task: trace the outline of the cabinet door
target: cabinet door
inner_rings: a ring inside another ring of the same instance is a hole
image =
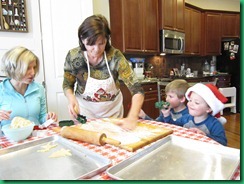
[[[155,119],[159,116],[159,110],[155,108],[155,104],[158,100],[157,85],[157,83],[153,84],[145,84],[144,83],[143,88],[145,92],[145,97],[142,109],[144,110],[144,112],[152,118]]]
[[[175,1],[176,5],[175,14],[176,15],[175,26],[176,30],[183,32],[185,31],[185,26],[184,22],[185,18],[185,0],[175,0],[176,2]]]
[[[197,10],[192,9],[191,12],[191,53],[194,54],[200,54],[201,35],[201,12]]]
[[[110,0],[110,14],[111,36],[111,40],[113,46],[119,49],[123,52],[130,53],[159,53],[159,39],[158,16],[158,0]]]
[[[222,37],[239,37],[240,35],[239,36],[240,30],[240,23],[239,14],[222,13],[221,21],[222,23]]]
[[[162,25],[161,29],[167,29],[174,30],[174,21],[175,19],[174,12],[175,14],[174,9],[174,3],[175,5],[174,1],[176,0],[160,0],[160,16]]]
[[[123,97],[123,104],[124,112],[124,116],[125,118],[128,114],[130,108],[131,102],[132,97],[130,92],[126,85],[122,82],[120,84],[120,89],[122,93]]]
[[[183,32],[185,31],[185,26],[184,22],[185,14],[185,0],[160,0],[160,7],[159,5],[160,11],[160,20],[161,24],[160,29],[164,29],[175,30]]]
[[[125,38],[124,42],[125,46],[125,52],[132,52],[139,51],[143,50],[143,46],[142,39],[143,35],[142,34],[142,5],[141,0],[123,0],[122,3],[122,8],[123,14],[122,12],[123,18],[122,16],[124,27],[123,29]]]
[[[201,51],[200,47],[201,39],[201,12],[197,10],[187,7],[185,9],[185,53],[188,54],[193,54],[200,55],[200,51]]]
[[[144,0],[142,13],[144,14],[142,16],[143,30],[142,38],[143,42],[143,51],[147,53],[158,53],[159,51],[159,35],[158,16],[158,0]]]
[[[203,24],[204,33],[203,38],[205,39],[204,42],[205,43],[204,46],[203,50],[206,56],[207,55],[219,55],[221,52],[221,15],[220,13],[210,12],[206,12],[204,15],[204,26]]]
[[[191,52],[191,9],[187,7],[185,9],[185,52],[186,54],[190,54]]]
[[[226,75],[224,76],[220,76],[216,77],[218,78],[216,86],[219,88],[230,87],[231,85],[231,75]]]

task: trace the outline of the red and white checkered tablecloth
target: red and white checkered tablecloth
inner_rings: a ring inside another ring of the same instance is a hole
[[[144,149],[151,145],[149,145],[137,150],[134,152],[130,152],[126,150],[116,147],[112,145],[106,144],[103,146],[99,146],[83,142],[76,141],[72,141],[83,146],[90,150],[91,150],[111,160],[113,165],[117,164],[122,161],[138,152],[139,152],[143,149]],[[173,135],[188,138],[205,142],[213,144],[220,144],[206,136],[198,134],[193,133],[182,127],[173,125],[171,124],[158,122],[154,121],[143,120],[140,122],[154,125],[160,127],[172,129],[173,131]],[[43,130],[37,130],[37,136],[33,136],[29,138],[26,140],[19,142],[15,142],[10,140],[5,137],[0,137],[0,145],[2,148],[6,148],[14,145],[19,144],[30,141],[39,139],[44,137],[51,136],[56,134],[58,133],[54,132],[50,129],[47,129]],[[106,171],[103,172],[91,178],[93,180],[113,180],[106,173]],[[240,164],[232,178],[232,180],[240,180]]]

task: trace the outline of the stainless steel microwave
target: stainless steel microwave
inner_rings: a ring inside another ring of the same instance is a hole
[[[166,30],[160,30],[160,52],[163,53],[168,54],[166,53],[173,54],[180,54],[184,53],[185,49],[185,33],[180,32],[176,31]]]

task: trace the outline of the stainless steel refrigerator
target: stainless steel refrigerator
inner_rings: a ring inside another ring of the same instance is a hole
[[[221,55],[219,56],[217,56],[217,71],[224,72],[231,74],[231,86],[232,86],[236,87],[237,91],[237,112],[240,112],[240,101],[241,103],[240,94],[240,79],[241,81],[240,72],[241,68],[240,59],[240,39],[238,38],[223,38],[221,42]]]

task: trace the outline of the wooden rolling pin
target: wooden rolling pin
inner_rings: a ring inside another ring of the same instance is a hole
[[[107,143],[115,146],[119,146],[120,145],[120,141],[115,140],[107,137],[105,133],[101,133],[93,131],[86,130],[78,128],[73,127],[69,127],[65,126],[66,127],[62,127],[60,133],[62,137],[74,140],[82,141],[97,145],[103,145]]]

